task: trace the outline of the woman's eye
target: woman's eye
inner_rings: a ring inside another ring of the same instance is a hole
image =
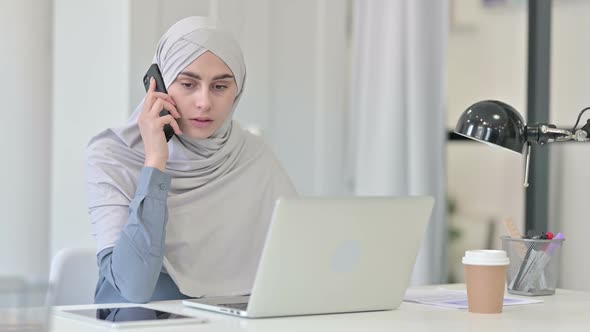
[[[214,89],[219,91],[224,90],[228,87],[226,85],[222,85],[216,84],[218,85],[214,85]]]
[[[193,84],[191,83],[181,83],[182,86],[186,88],[192,88],[193,86]]]

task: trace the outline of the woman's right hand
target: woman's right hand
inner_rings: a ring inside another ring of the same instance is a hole
[[[155,91],[156,85],[155,80],[151,77],[149,88],[144,102],[144,106],[138,120],[138,124],[144,145],[145,153],[145,159],[144,166],[157,168],[165,172],[169,152],[168,146],[163,129],[165,125],[170,124],[178,136],[182,134],[176,119],[181,117],[175,106],[176,104],[172,98],[167,94]],[[170,114],[162,117],[158,114],[164,109],[168,110]]]

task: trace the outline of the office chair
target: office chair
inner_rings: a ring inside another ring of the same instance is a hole
[[[96,257],[96,250],[93,248],[64,248],[57,252],[52,261],[51,266],[49,279],[52,289],[53,305],[66,305],[89,304],[94,303],[94,297],[95,289],[98,278],[98,269]]]

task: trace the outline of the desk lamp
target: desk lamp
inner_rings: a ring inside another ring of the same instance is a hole
[[[547,143],[572,140],[579,141],[590,141],[590,118],[582,128],[577,129],[581,116],[590,107],[583,109],[580,113],[574,126],[571,130],[558,128],[554,125],[545,123],[526,124],[520,114],[511,106],[502,102],[493,100],[487,100],[475,103],[463,112],[456,125],[455,133],[487,144],[504,148],[517,153],[524,154],[526,158],[525,164],[524,187],[528,187],[529,168],[531,149],[531,144],[543,145]]]

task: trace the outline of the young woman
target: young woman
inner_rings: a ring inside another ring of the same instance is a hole
[[[101,132],[89,142],[86,161],[86,180],[89,199],[89,213],[97,242],[97,257],[100,270],[95,299],[95,303],[118,302],[141,302],[207,296],[248,294],[251,289],[275,201],[278,197],[295,195],[294,188],[280,164],[262,140],[244,131],[232,118],[244,87],[246,71],[240,47],[229,34],[217,29],[204,18],[189,17],[174,24],[160,40],[153,60],[161,70],[168,94],[155,92],[156,84],[153,80],[146,95],[126,125]],[[176,135],[167,143],[162,129],[169,123]],[[171,115],[159,116],[162,109],[168,110]]]

